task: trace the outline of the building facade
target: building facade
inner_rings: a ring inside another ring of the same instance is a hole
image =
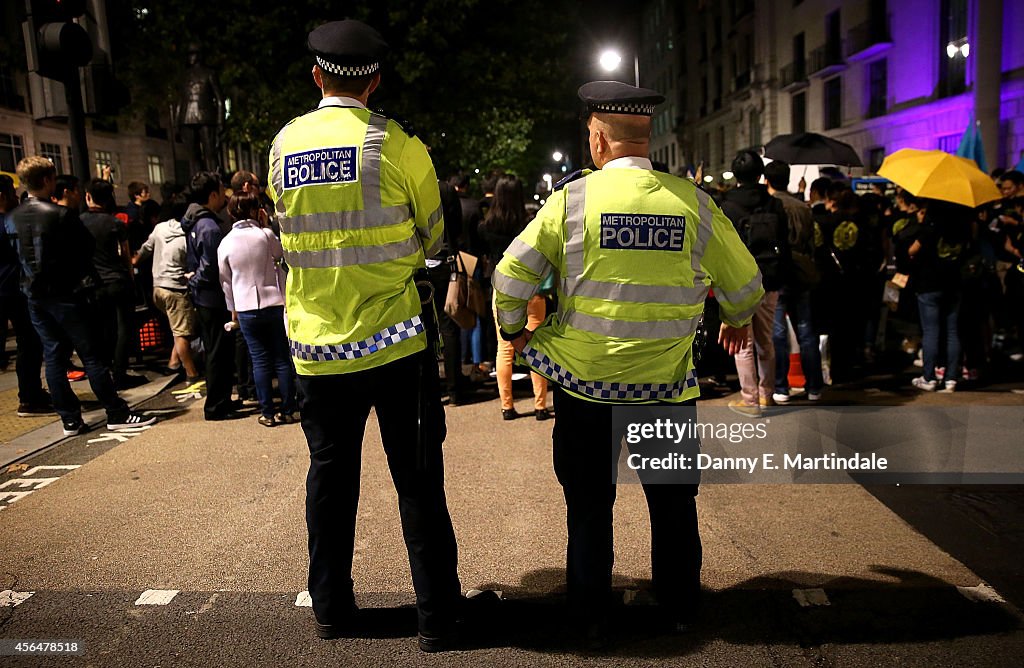
[[[7,54],[0,64],[0,172],[13,174],[18,161],[27,155],[42,155],[53,160],[59,173],[72,173],[71,143],[64,102],[63,85],[30,73],[25,52],[19,13],[19,2],[0,3],[0,36]],[[119,203],[126,203],[126,186],[131,181],[150,183],[155,197],[159,197],[159,185],[169,181],[187,185],[190,176],[187,149],[180,139],[173,141],[172,109],[142,117],[129,107],[116,117],[92,117],[85,120],[90,174],[77,176],[86,179],[101,176],[105,166],[111,167],[113,180],[118,189]],[[83,69],[83,94],[87,108],[97,100],[92,99],[91,77],[110,71],[109,33],[106,26],[105,0],[91,0],[86,13],[79,21],[92,37],[94,45],[94,63]],[[241,168],[265,174],[264,155],[248,146],[235,145],[222,148],[222,168],[228,175]]]
[[[683,165],[705,164],[705,173],[721,179],[737,149],[761,146],[776,135],[808,131],[829,135],[853,145],[864,164],[864,173],[875,172],[883,157],[901,148],[939,149],[954,152],[968,124],[977,120],[984,136],[989,167],[1016,165],[1024,150],[1024,39],[1024,3],[998,0],[726,0],[719,2],[684,0],[677,12],[678,51],[690,66],[680,70],[678,104],[684,115],[676,131]],[[659,1],[648,2],[647,11]]]
[[[641,85],[665,94],[666,102],[658,107],[652,121],[652,132],[650,148],[650,158],[667,166],[671,173],[685,172],[685,160],[681,149],[679,132],[685,98],[682,86],[686,79],[686,62],[679,30],[682,16],[679,10],[679,3],[669,0],[655,0],[645,4],[640,21],[640,36],[638,54]]]

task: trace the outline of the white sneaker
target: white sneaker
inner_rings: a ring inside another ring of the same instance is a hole
[[[786,394],[775,392],[772,396],[773,400],[777,403],[786,403],[790,401],[790,396],[787,392]]]
[[[123,419],[116,421],[108,421],[107,428],[114,431],[123,430],[148,426],[154,424],[159,419],[155,416],[147,417],[137,413],[129,412]]]
[[[809,401],[815,402],[820,400],[822,396],[822,393],[818,392],[817,393],[813,392],[808,392],[807,397]]]
[[[912,383],[914,387],[920,390],[930,392],[936,391],[938,384],[936,380],[927,380],[923,377],[918,377],[913,379]]]
[[[939,390],[939,392],[946,393],[951,393],[955,392],[958,381],[952,380],[945,381],[943,389]]]

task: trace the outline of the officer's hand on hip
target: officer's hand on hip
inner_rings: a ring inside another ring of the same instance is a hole
[[[523,334],[510,342],[517,353],[522,353],[525,346],[532,338],[533,334],[532,330],[524,330]]]
[[[718,340],[729,355],[735,355],[746,347],[748,340],[748,327],[735,328],[724,323],[722,323]]]

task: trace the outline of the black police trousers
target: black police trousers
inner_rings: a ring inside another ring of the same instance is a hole
[[[562,486],[567,508],[567,584],[570,607],[580,616],[593,620],[606,614],[610,602],[613,561],[613,507],[617,493],[612,474],[622,446],[612,439],[612,404],[590,402],[575,397],[556,386],[554,393],[553,459],[556,476]],[[650,513],[651,531],[652,578],[655,596],[664,612],[679,621],[688,621],[698,605],[702,556],[695,501],[698,486],[679,484],[642,484]]]
[[[457,574],[457,545],[445,498],[442,444],[444,437],[444,415],[439,396],[437,366],[426,351],[368,370],[345,374],[318,376],[297,376],[302,395],[301,422],[310,452],[310,466],[307,477],[306,515],[310,561],[308,586],[316,619],[322,624],[344,624],[354,609],[352,566],[359,489],[363,435],[371,407],[375,408],[390,472],[397,491],[403,534],[408,552],[419,617],[420,632],[432,635],[445,634],[453,620],[461,589]]]

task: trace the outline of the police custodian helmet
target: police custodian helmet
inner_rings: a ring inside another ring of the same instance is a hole
[[[347,19],[322,24],[309,33],[307,41],[308,48],[315,55],[316,61],[322,70],[338,76],[355,77],[371,75],[379,71],[381,61],[388,53],[389,47],[380,34],[373,28],[359,21]]]

